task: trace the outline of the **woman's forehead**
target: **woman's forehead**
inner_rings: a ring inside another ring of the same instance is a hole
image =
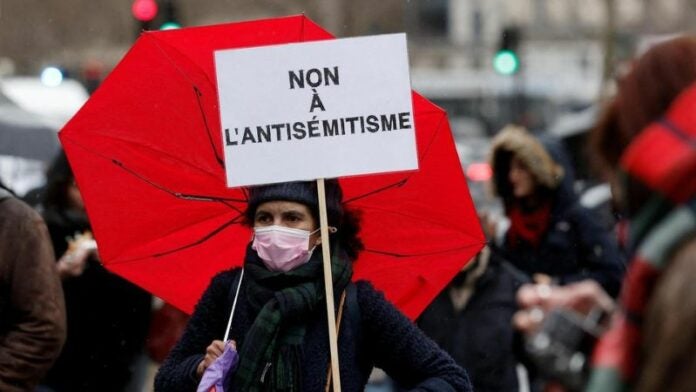
[[[279,200],[275,201],[270,201],[262,203],[257,207],[256,213],[263,212],[275,214],[280,213],[297,212],[299,213],[310,214],[310,208],[304,204],[298,202]]]
[[[527,169],[529,168],[529,167],[526,161],[516,154],[513,154],[511,158],[510,164],[513,165]]]

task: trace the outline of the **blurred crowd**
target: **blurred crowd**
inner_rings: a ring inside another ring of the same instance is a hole
[[[600,177],[610,185],[614,199],[608,206],[616,222],[608,227],[590,210],[582,206],[573,190],[573,168],[557,142],[533,135],[522,128],[510,126],[500,131],[493,140],[489,159],[493,174],[492,187],[504,206],[505,219],[495,219],[485,211],[478,211],[490,245],[456,277],[419,319],[419,325],[466,368],[477,391],[520,390],[520,380],[532,391],[690,391],[696,384],[696,321],[693,310],[694,286],[687,283],[696,277],[696,59],[696,38],[684,36],[656,45],[640,57],[617,82],[617,92],[604,106],[601,116],[590,133],[589,156]]]
[[[492,171],[491,190],[503,205],[504,218],[483,210],[478,211],[488,244],[449,284],[416,321],[417,325],[467,371],[476,391],[692,391],[696,383],[696,197],[696,37],[680,37],[658,44],[641,56],[617,82],[617,93],[608,100],[590,135],[590,156],[599,176],[611,186],[614,201],[607,206],[615,220],[608,226],[580,202],[574,188],[574,169],[561,142],[538,135],[512,124],[499,131],[492,142],[488,160]],[[145,364],[162,362],[183,331],[188,316],[103,268],[80,194],[65,154],[59,155],[50,167],[47,184],[26,194],[23,202],[4,186],[0,191],[0,391],[127,391],[148,389]],[[374,376],[367,390],[399,390],[386,377]]]

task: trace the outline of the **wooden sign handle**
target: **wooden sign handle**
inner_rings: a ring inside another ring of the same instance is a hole
[[[319,207],[319,214],[322,250],[323,258],[323,265],[328,325],[331,360],[331,368],[333,391],[337,392],[341,391],[337,342],[337,336],[335,314],[333,286],[332,282],[331,261],[329,238],[329,232],[324,179],[318,179],[317,183]]]

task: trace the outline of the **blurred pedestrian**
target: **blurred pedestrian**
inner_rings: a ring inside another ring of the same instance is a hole
[[[692,391],[696,383],[696,287],[693,283],[696,279],[696,36],[670,40],[651,49],[634,64],[631,71],[619,82],[617,95],[608,106],[592,134],[593,150],[618,193],[619,204],[629,219],[629,237],[627,241],[632,257],[618,313],[609,332],[604,336],[596,352],[596,367],[589,389],[596,391],[623,391],[626,385],[634,385],[638,391]]]
[[[149,358],[160,365],[166,358],[171,350],[181,337],[190,318],[189,315],[170,304],[157,300],[153,307],[153,313],[147,338],[146,345],[146,351]]]
[[[561,152],[548,149],[536,138],[524,129],[516,126],[507,126],[492,140],[491,162],[494,190],[502,200],[510,225],[500,245],[501,256],[530,276],[542,275],[561,285],[590,278],[598,282],[605,290],[613,295],[618,294],[623,267],[616,242],[599,226],[591,212],[579,204],[572,187],[572,167],[560,165],[563,161]],[[549,148],[556,145],[546,143]]]
[[[100,263],[81,196],[65,154],[61,153],[54,161],[49,171],[41,208],[53,243],[57,265],[62,281],[67,312],[68,333],[65,348],[43,383],[56,392],[103,391],[123,391],[131,379],[135,360],[142,353],[148,329],[151,310],[151,296],[139,288],[106,270]]]
[[[239,365],[225,381],[225,390],[258,391],[324,391],[330,381],[327,371],[330,367],[329,346],[324,290],[321,246],[325,246],[319,234],[318,203],[316,182],[291,182],[251,188],[246,215],[247,226],[254,228],[254,236],[247,249],[242,277],[239,268],[220,273],[215,277],[197,305],[183,336],[160,369],[155,384],[156,391],[194,391],[205,370],[219,357],[228,344],[221,341],[239,282],[241,287],[230,334],[238,350]],[[380,367],[399,384],[412,390],[471,391],[467,373],[391,304],[367,280],[351,283],[352,265],[362,248],[357,217],[352,211],[343,210],[341,186],[335,180],[326,182],[328,221],[331,233],[333,284],[339,311],[338,347],[343,391],[363,391],[373,366]]]
[[[516,331],[513,329],[512,318],[517,308],[515,297],[518,287],[530,280],[524,274],[485,247],[452,281],[433,301],[418,319],[418,326],[442,348],[450,354],[459,365],[466,369],[476,392],[511,391],[519,391],[517,365],[524,361],[523,354]]]
[[[592,391],[693,391],[696,382],[696,272],[696,37],[680,37],[657,45],[649,50],[633,64],[631,70],[619,82],[616,96],[609,102],[601,118],[591,135],[592,152],[599,161],[604,175],[613,184],[614,197],[628,219],[627,243],[632,257],[624,283],[618,309],[614,311],[610,326],[594,349],[593,368],[587,390]],[[612,301],[599,289],[583,282],[573,287],[540,289],[532,286],[520,290],[520,303],[528,308],[515,316],[517,326],[531,334],[538,325],[529,315],[536,308],[565,307],[586,315],[590,309],[613,310]]]
[[[57,357],[64,343],[66,331],[63,295],[46,226],[40,216],[26,204],[13,197],[7,189],[0,187],[0,391],[7,392],[31,391],[46,373]]]

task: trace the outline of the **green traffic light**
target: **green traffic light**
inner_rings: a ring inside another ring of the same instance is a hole
[[[493,61],[493,66],[494,70],[500,74],[505,75],[511,75],[517,72],[519,68],[519,59],[516,53],[512,51],[508,50],[501,50],[495,54]]]
[[[164,23],[160,26],[160,30],[167,30],[178,29],[182,27],[179,23],[171,21],[169,21]]]

